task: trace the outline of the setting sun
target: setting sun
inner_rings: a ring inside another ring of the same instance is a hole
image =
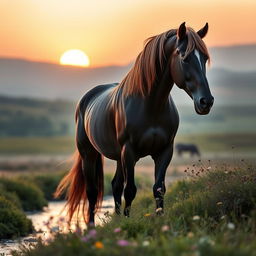
[[[82,51],[77,49],[71,49],[73,50],[69,50],[63,53],[60,59],[60,64],[65,65],[79,66],[84,67],[88,67],[90,63],[89,57]]]

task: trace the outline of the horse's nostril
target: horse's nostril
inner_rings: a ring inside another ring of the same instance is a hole
[[[201,98],[200,100],[200,104],[202,107],[206,107],[207,106],[207,102],[206,98]]]

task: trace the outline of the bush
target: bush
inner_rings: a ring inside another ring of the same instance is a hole
[[[21,201],[20,200],[15,192],[7,192],[4,188],[2,184],[0,184],[0,195],[5,198],[13,204],[19,209],[22,209]]]
[[[56,199],[53,196],[54,193],[61,179],[64,177],[65,173],[63,171],[62,173],[52,174],[47,174],[37,175],[31,178],[31,181],[42,190],[43,193],[45,198],[48,200],[63,200],[65,199],[65,195],[62,195],[60,198]]]
[[[27,235],[28,233],[32,232],[32,224],[31,220],[27,219],[27,218],[23,211],[19,209],[13,204],[5,198],[1,196],[0,197],[0,239],[4,239],[21,236]]]
[[[42,210],[44,206],[47,206],[47,202],[41,190],[33,184],[30,182],[19,179],[14,179],[0,178],[0,184],[3,190],[4,190],[9,193],[15,194],[19,199],[21,203],[22,209],[25,211],[29,211]]]

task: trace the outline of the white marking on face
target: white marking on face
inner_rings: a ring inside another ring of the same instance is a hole
[[[199,51],[196,49],[195,48],[194,53],[198,60],[200,65],[201,69],[203,69],[202,66],[201,62],[200,57]]]

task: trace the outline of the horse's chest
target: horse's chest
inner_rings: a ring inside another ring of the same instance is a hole
[[[141,157],[148,155],[152,155],[162,150],[173,141],[175,135],[178,127],[178,119],[176,115],[174,119],[168,115],[169,116],[164,116],[156,121],[152,121],[148,120],[147,122],[143,122],[135,124],[130,134],[130,141],[138,156]]]
[[[140,134],[140,135],[135,142],[135,147],[139,153],[140,152],[143,155],[148,155],[152,154],[156,152],[162,148],[168,143],[170,135],[162,128],[160,127],[150,127]]]

